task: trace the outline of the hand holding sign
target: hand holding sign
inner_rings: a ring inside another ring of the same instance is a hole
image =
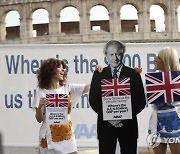
[[[49,102],[50,101],[46,98],[41,98],[39,104],[39,108],[40,108],[44,105],[48,104]]]

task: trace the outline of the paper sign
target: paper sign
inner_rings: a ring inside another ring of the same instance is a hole
[[[49,124],[63,124],[67,123],[68,119],[68,98],[67,94],[46,94],[46,98],[50,101],[49,102],[46,106],[46,122]]]
[[[116,79],[105,79],[101,80],[102,101],[103,113],[103,120],[119,120],[128,119],[132,119],[132,111],[131,102],[130,83],[130,78],[118,78]]]

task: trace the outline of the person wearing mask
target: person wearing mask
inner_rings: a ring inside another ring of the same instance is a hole
[[[144,108],[146,104],[145,96],[144,91],[143,85],[140,74],[133,69],[124,65],[122,60],[125,52],[125,44],[116,40],[111,40],[105,44],[104,49],[104,53],[106,57],[109,64],[107,67],[105,67],[101,73],[97,71],[94,72],[90,88],[89,99],[90,105],[97,114],[97,135],[99,143],[99,154],[115,154],[117,139],[120,145],[120,150],[121,154],[136,154],[137,152],[138,127],[137,120],[137,116]],[[101,88],[101,79],[120,78],[125,78],[129,77],[130,79],[131,102],[132,112],[132,118],[124,120],[103,120],[103,116]]]

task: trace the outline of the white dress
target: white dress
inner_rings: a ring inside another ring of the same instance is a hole
[[[44,117],[39,133],[39,142],[40,144],[42,139],[46,139],[47,141],[47,148],[42,148],[40,145],[40,154],[66,154],[77,151],[77,147],[75,139],[75,138],[73,135],[70,139],[61,141],[59,142],[53,142],[52,140],[51,133],[49,125],[46,124],[46,117],[44,113]],[[38,107],[40,98],[45,97],[46,97],[46,94],[67,94],[71,93],[71,97],[72,101],[71,107],[73,107],[80,97],[81,96],[85,86],[85,84],[67,84],[61,87],[62,88],[52,90],[40,89],[39,88],[37,89],[35,98],[33,104],[33,108],[37,108]],[[42,112],[45,113],[45,107],[42,107]],[[70,113],[68,116],[68,120],[70,120]]]

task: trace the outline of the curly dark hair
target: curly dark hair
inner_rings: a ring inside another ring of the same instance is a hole
[[[66,66],[66,63],[64,61],[53,58],[49,58],[49,59],[43,61],[43,62],[37,72],[38,86],[39,88],[43,89],[43,88],[47,89],[49,88],[52,77],[52,76],[56,74],[56,69],[62,65],[65,70]],[[63,85],[64,84],[67,77],[67,73],[65,71],[64,76],[64,78],[61,82],[60,80],[60,85]]]

